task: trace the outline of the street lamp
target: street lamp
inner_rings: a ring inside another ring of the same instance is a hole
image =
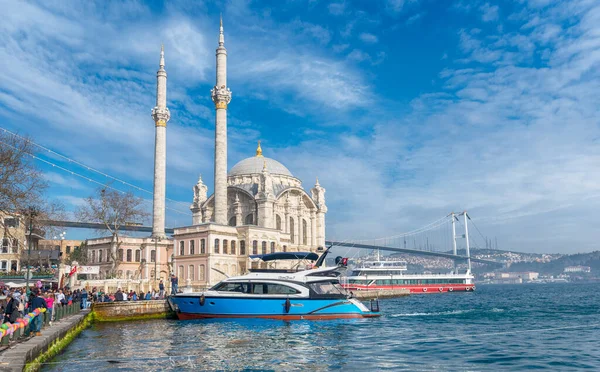
[[[30,290],[29,286],[31,259],[32,238],[33,226],[33,220],[38,214],[38,209],[31,205],[28,209],[27,213],[29,217],[29,231],[28,258],[27,263],[26,286],[26,293],[28,297]]]

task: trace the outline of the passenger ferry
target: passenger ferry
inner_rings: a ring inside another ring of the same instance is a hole
[[[407,269],[407,265],[406,261],[398,260],[368,260],[351,270],[346,277],[342,278],[342,286],[349,291],[372,290],[407,289],[412,293],[433,293],[467,291],[475,291],[474,277],[470,272],[462,273],[428,274],[406,274]]]
[[[171,296],[169,300],[179,319],[216,318],[263,318],[293,320],[310,319],[366,318],[380,316],[378,303],[369,309],[360,301],[349,296],[339,283],[339,267],[325,268],[319,267],[324,259],[325,252],[321,258],[313,252],[281,252],[271,254],[250,256],[253,258],[259,258],[265,261],[280,259],[298,259],[317,260],[316,268],[300,271],[292,269],[254,269],[246,275],[228,278],[218,283],[207,291],[195,293],[183,293]]]

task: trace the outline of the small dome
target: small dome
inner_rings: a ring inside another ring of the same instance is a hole
[[[290,171],[281,163],[273,159],[261,156],[256,156],[244,159],[243,159],[232,167],[228,174],[229,176],[253,174],[261,174],[265,163],[266,163],[267,169],[271,174],[283,175],[293,177]]]

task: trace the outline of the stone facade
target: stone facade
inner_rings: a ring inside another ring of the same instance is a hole
[[[23,216],[19,214],[10,214],[0,213],[0,226],[2,229],[2,238],[0,248],[0,271],[6,272],[15,271],[21,271],[22,260],[27,260],[27,253],[31,237],[31,250],[38,251],[39,241],[44,238],[44,233],[41,229],[34,228],[31,234],[27,225],[27,219]],[[35,264],[34,256],[32,254],[32,264]]]
[[[52,239],[50,240],[43,240],[39,241],[39,249],[41,250],[60,251],[60,262],[68,264],[71,262],[68,262],[69,256],[75,248],[79,247],[84,241],[78,240],[70,240]]]

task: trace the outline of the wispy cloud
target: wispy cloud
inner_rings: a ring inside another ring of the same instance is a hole
[[[378,38],[376,35],[369,33],[361,33],[359,36],[360,40],[361,40],[366,43],[376,43],[378,42]]]

